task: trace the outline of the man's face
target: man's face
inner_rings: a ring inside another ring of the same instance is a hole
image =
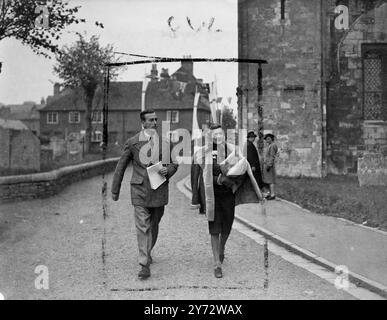
[[[224,133],[222,129],[223,128],[218,128],[212,131],[213,141],[213,142],[219,144],[223,143],[225,140]]]
[[[254,143],[255,139],[255,137],[249,137],[248,140],[249,141],[252,143]]]
[[[156,113],[149,113],[144,115],[145,119],[145,121],[143,121],[143,125],[144,129],[152,129],[156,130],[157,128],[157,118]]]

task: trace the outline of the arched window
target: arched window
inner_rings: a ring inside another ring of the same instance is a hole
[[[363,102],[364,120],[375,121],[387,121],[387,44],[369,45],[368,44],[363,46]]]

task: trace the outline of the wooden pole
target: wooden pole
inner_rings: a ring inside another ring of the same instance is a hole
[[[103,109],[103,113],[102,111],[103,117],[103,141],[102,146],[103,158],[105,161],[106,157],[106,153],[108,144],[108,106],[109,96],[110,76],[110,68],[108,65],[105,70],[104,85],[104,90]]]
[[[258,127],[257,129],[259,141],[258,139],[258,149],[261,154],[262,154],[264,145],[263,142],[263,113],[262,98],[263,94],[262,73],[262,64],[258,62],[257,81],[257,93],[258,91],[257,100],[257,105],[258,123]]]

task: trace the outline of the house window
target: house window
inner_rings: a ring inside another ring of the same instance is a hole
[[[47,115],[47,123],[50,124],[57,124],[58,122],[58,113],[56,112],[48,112]]]
[[[102,123],[103,121],[102,112],[100,111],[93,111],[92,114],[92,123]]]
[[[387,121],[387,44],[379,44],[373,45],[367,44],[363,46],[363,70],[364,68],[363,77],[363,101],[364,119],[370,121]]]
[[[179,121],[179,111],[167,111],[167,118],[166,120],[172,123],[178,123]]]
[[[93,142],[102,142],[102,132],[100,131],[94,131],[92,135],[91,140]]]
[[[69,123],[79,123],[80,121],[80,113],[76,111],[77,112],[69,112]]]

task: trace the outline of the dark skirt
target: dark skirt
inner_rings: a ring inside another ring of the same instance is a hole
[[[215,192],[215,217],[214,221],[208,221],[209,227],[209,233],[213,235],[222,234],[229,234],[231,231],[235,215],[235,195],[231,192],[223,192],[221,193]]]

